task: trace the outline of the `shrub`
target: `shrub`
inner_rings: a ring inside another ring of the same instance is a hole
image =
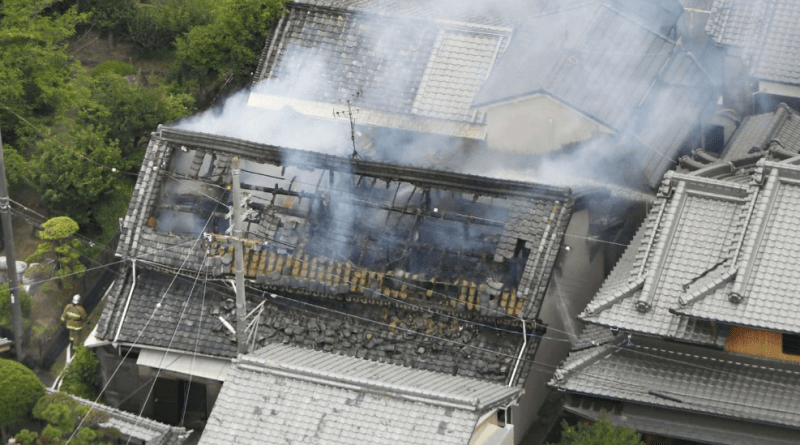
[[[176,38],[194,27],[209,23],[212,19],[212,8],[213,2],[209,0],[165,0],[156,4],[139,4],[133,17],[128,25],[128,35],[130,39],[146,50],[156,50],[164,48],[172,48]]]
[[[33,416],[48,422],[40,434],[27,430],[23,430],[15,436],[15,439],[23,445],[48,444],[63,444],[68,441],[76,445],[82,445],[116,443],[120,436],[120,432],[114,428],[101,428],[97,425],[106,422],[110,419],[107,414],[98,410],[90,410],[90,407],[79,403],[65,393],[52,393],[39,399],[32,411]],[[80,428],[76,433],[75,428],[81,424]]]
[[[0,397],[0,427],[5,432],[6,428],[15,426],[31,411],[38,399],[45,394],[45,387],[33,372],[21,364],[10,360],[0,359]]]
[[[64,373],[61,391],[70,394],[86,399],[94,400],[99,389],[100,381],[98,374],[99,368],[99,362],[95,356],[93,350],[82,346],[75,346],[75,355],[69,366]]]
[[[12,330],[12,316],[9,289],[9,284],[7,283],[0,285],[0,328]],[[32,300],[29,294],[20,288],[19,294],[25,330],[29,327],[30,323],[29,319],[32,308]],[[21,283],[21,277],[18,277],[20,281]]]
[[[643,445],[640,434],[633,429],[624,427],[615,427],[606,417],[602,417],[592,424],[584,423],[580,423],[575,427],[571,427],[564,420],[562,424],[563,429],[562,438],[558,445]]]
[[[130,64],[116,60],[109,60],[99,64],[99,65],[92,70],[91,75],[93,77],[97,77],[105,73],[113,73],[123,77],[137,72],[137,68]]]

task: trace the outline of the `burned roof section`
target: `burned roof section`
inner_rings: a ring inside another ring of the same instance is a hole
[[[259,344],[281,341],[354,356],[495,381],[521,381],[530,366],[516,357],[531,358],[543,329],[536,319],[574,203],[569,189],[338,157],[161,127],[152,137],[123,227],[117,254],[136,261],[137,280],[130,265],[112,290],[97,332],[97,337],[124,343],[173,348],[216,356],[233,357],[236,349],[219,317],[232,317],[228,300],[234,295],[225,283],[234,275],[232,241],[229,235],[231,158],[239,156],[241,187],[245,193],[244,264],[250,307],[260,312],[251,340]],[[217,285],[203,304],[193,278]],[[204,338],[195,344],[201,319]],[[172,283],[175,273],[185,277]]]
[[[424,370],[500,383],[522,383],[528,373],[543,329],[528,326],[528,340],[524,342],[520,326],[499,327],[461,319],[443,314],[388,306],[368,305],[352,299],[334,300],[304,296],[271,294],[248,287],[248,322],[255,326],[249,337],[252,348],[278,343]],[[227,283],[214,280],[198,281],[190,277],[178,277],[173,281],[174,275],[147,269],[139,269],[138,278],[117,341],[122,344],[190,352],[213,357],[234,358],[237,352],[235,338],[222,320],[235,326],[234,292]],[[128,296],[134,284],[129,274],[114,292],[109,293]],[[110,314],[112,326],[119,326],[124,302]],[[107,338],[112,339],[116,333],[110,332]]]

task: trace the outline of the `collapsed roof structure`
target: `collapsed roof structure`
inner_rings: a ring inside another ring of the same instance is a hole
[[[235,325],[234,293],[229,284],[234,272],[230,222],[232,158],[239,157],[241,189],[245,192],[244,267],[248,299],[248,342],[251,350],[278,342],[350,357],[358,362],[373,361],[515,387],[523,385],[544,328],[537,317],[574,203],[569,189],[338,157],[162,127],[152,136],[126,218],[121,221],[122,233],[117,253],[127,260],[107,297],[103,315],[93,335],[98,341],[138,350],[138,364],[224,381],[228,365],[211,372],[210,363],[201,364],[201,358],[234,359],[238,350],[229,326]]]
[[[797,400],[800,394],[800,318],[795,310],[800,260],[800,244],[794,226],[800,215],[800,166],[800,115],[783,105],[773,113],[745,118],[720,157],[701,150],[682,160],[683,170],[666,174],[654,206],[627,250],[581,317],[587,323],[619,331],[616,337],[593,326],[550,384],[577,396],[569,409],[592,417],[604,402],[591,401],[611,399],[615,422],[625,415],[633,416],[633,426],[644,431],[684,439],[730,443],[792,443],[798,435]]]

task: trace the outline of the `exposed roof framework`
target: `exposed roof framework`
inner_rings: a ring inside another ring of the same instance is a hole
[[[97,338],[113,340],[119,330],[119,342],[191,350],[214,356],[231,357],[236,353],[218,316],[232,317],[232,302],[226,282],[233,276],[232,245],[228,234],[232,156],[241,156],[241,187],[247,194],[245,213],[245,276],[251,289],[249,306],[258,320],[250,338],[259,344],[281,341],[367,358],[497,381],[523,378],[530,364],[516,360],[536,350],[536,337],[522,341],[523,319],[529,334],[544,332],[536,319],[572,208],[571,192],[566,189],[331,156],[161,127],[152,138],[123,228],[118,254],[139,260],[139,280],[135,283],[128,267],[116,284],[98,328]],[[191,279],[211,280],[218,286],[202,287],[209,308],[198,302],[201,285]],[[215,330],[213,335],[197,340],[201,318],[204,331]],[[147,327],[153,313],[159,314],[157,330]],[[171,282],[170,273],[187,277]]]

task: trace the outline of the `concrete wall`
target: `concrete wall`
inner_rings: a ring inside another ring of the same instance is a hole
[[[587,139],[599,132],[611,133],[610,129],[599,124],[549,96],[538,94],[498,104],[489,108],[487,112],[487,142],[490,149],[530,154],[541,154],[569,143]]]
[[[576,318],[599,288],[604,278],[604,264],[603,255],[591,255],[590,249],[597,242],[584,239],[589,237],[590,210],[584,209],[573,214],[552,276],[547,291],[540,314],[542,321],[548,325],[548,331],[539,346],[530,372],[524,387],[526,392],[521,399],[518,406],[513,409],[516,431],[515,444],[520,442],[536,419],[539,411],[550,391],[547,383],[552,377],[558,364],[565,359],[571,347],[570,339],[580,334],[583,325]]]

